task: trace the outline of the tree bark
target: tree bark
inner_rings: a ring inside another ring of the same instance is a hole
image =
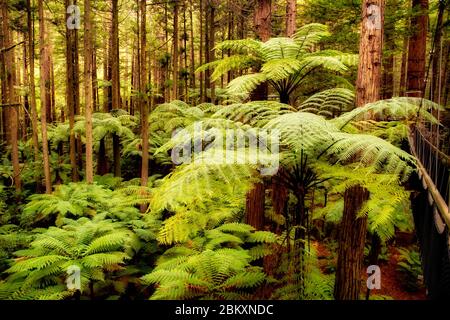
[[[148,107],[148,103],[147,99],[142,95],[140,100],[141,112],[141,127],[142,149],[141,179],[141,186],[146,187],[148,183],[149,167],[149,153],[148,130],[148,118],[149,112]],[[140,0],[140,13],[141,17],[140,34],[140,56],[141,54],[140,63],[140,90],[142,94],[146,91],[146,62],[145,64],[146,58],[146,4],[146,0]],[[146,206],[142,204],[141,208],[141,212],[146,212]]]
[[[112,109],[121,109],[120,98],[120,73],[119,68],[120,64],[119,57],[119,51],[118,20],[118,0],[112,0],[112,16],[111,51],[111,68],[112,90]]]
[[[439,9],[437,18],[435,35],[434,40],[434,51],[432,63],[432,73],[430,89],[430,99],[439,104],[442,96],[442,91],[440,80],[441,78],[441,82],[444,80],[443,75],[444,70],[445,56],[442,56],[441,47],[443,45],[442,41],[443,29],[443,22],[445,7],[445,2],[440,0],[439,5]]]
[[[43,0],[38,0],[39,22],[39,32],[40,54],[40,69],[41,73],[40,80],[40,88],[41,110],[41,124],[43,161],[46,193],[51,193],[52,191],[50,171],[49,160],[49,152],[47,134],[47,118],[48,104],[47,99],[50,97],[47,95],[48,89],[48,77],[46,66],[48,59],[48,49],[46,32],[45,25],[45,19],[43,5]]]
[[[35,78],[34,67],[35,65],[34,60],[35,56],[34,35],[34,26],[31,8],[31,0],[27,0],[27,17],[28,39],[28,49],[27,53],[28,53],[29,66],[28,83],[30,90],[30,99],[31,114],[32,136],[33,145],[34,159],[37,165],[39,162],[39,152],[38,129],[38,118],[36,102],[35,84],[34,80]],[[40,177],[38,170],[39,166],[35,168],[36,172],[36,187],[39,192],[41,184]]]
[[[419,14],[411,19],[411,29],[413,30],[413,34],[409,40],[408,62],[407,77],[407,95],[409,96],[422,97],[424,93],[425,87],[426,52],[426,47],[428,24],[428,0],[412,0],[412,7],[420,12]]]
[[[215,5],[212,0],[211,0],[209,4],[210,13],[209,16],[209,46],[208,44],[209,49],[207,53],[208,53],[209,57],[209,62],[213,62],[215,59],[215,49],[214,51],[215,43],[215,12],[216,10]],[[210,79],[210,102],[214,104],[215,102],[215,83],[216,82],[211,79],[212,72],[208,68],[208,76]]]
[[[344,210],[340,230],[338,260],[335,283],[334,295],[337,300],[353,300],[358,299],[361,288],[360,280],[364,255],[364,249],[367,227],[367,217],[357,218],[357,214],[369,196],[368,190],[357,185],[346,189],[344,196]],[[384,0],[364,0],[362,6],[362,17],[360,41],[358,74],[356,86],[356,106],[361,107],[368,103],[378,101],[380,93],[381,65],[383,42],[384,8]]]
[[[193,13],[193,9],[194,11],[192,0],[190,0],[189,14],[190,28],[190,80],[190,87],[194,90],[196,85],[195,66],[195,55],[194,38],[194,34]]]
[[[253,189],[248,192],[246,200],[246,209],[245,222],[253,227],[258,230],[262,230],[264,226],[264,221],[265,187],[263,182],[254,184]]]
[[[399,96],[404,96],[406,91],[406,75],[407,71],[408,51],[408,38],[405,34],[403,41],[402,53],[401,70],[400,79],[399,92]]]
[[[286,37],[290,37],[295,33],[296,29],[296,22],[297,4],[297,0],[287,0],[286,11]]]
[[[7,0],[1,0],[1,7],[2,29],[2,48],[11,48],[10,50],[6,50],[1,53],[2,67],[2,104],[16,104],[19,100],[15,92],[16,78],[15,58],[14,49],[12,46],[12,36],[10,32],[8,8]],[[21,184],[18,142],[18,107],[12,105],[7,107],[6,116],[6,123],[7,139],[11,148],[11,158],[13,169],[13,180],[16,191],[20,192],[21,188]]]
[[[257,36],[260,40],[264,42],[268,40],[271,36],[272,29],[271,25],[272,9],[272,4],[271,0],[256,0],[256,7],[254,15],[254,25],[256,32]]]
[[[92,67],[93,69],[92,60],[92,33],[91,10],[91,4],[90,0],[84,0],[84,84],[85,106],[86,136],[86,156],[85,177],[88,184],[93,184],[93,135],[92,112],[93,108],[92,87]]]
[[[357,218],[357,214],[369,196],[368,191],[360,186],[353,186],[345,191],[344,200],[344,212],[339,231],[340,231],[339,241],[338,256],[334,294],[336,300],[359,300],[361,285],[361,275],[363,264],[365,237],[366,239],[367,219],[362,217]]]
[[[361,30],[359,52],[359,63],[356,87],[356,106],[360,107],[368,103],[377,101],[380,97],[381,76],[382,56],[383,39],[384,7],[384,0],[365,0],[363,3],[363,8]]]
[[[75,28],[68,28],[66,24],[66,102],[68,111],[69,119],[70,136],[69,139],[69,155],[73,182],[79,181],[79,177],[78,166],[76,156],[76,140],[73,132],[76,110],[79,109],[79,81],[78,36],[78,30]],[[76,5],[76,0],[65,0],[66,9],[70,5]],[[70,14],[66,13],[66,22],[68,19]]]
[[[178,71],[179,73],[178,63],[179,59],[178,54],[178,42],[179,38],[178,31],[178,4],[176,0],[174,3],[173,28],[173,66],[172,64],[173,70],[173,85],[172,89],[173,91],[173,99],[177,99],[178,93]]]

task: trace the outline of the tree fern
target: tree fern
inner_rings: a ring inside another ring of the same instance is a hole
[[[64,284],[67,270],[70,266],[79,266],[81,273],[81,286],[80,290],[82,294],[87,292],[90,281],[102,281],[112,272],[122,268],[125,261],[130,258],[128,248],[131,244],[134,235],[119,223],[108,220],[99,219],[92,221],[86,218],[81,218],[77,220],[66,220],[66,225],[61,228],[51,227],[31,242],[28,249],[16,251],[17,258],[10,268],[4,271],[10,275],[5,282],[0,284],[0,298],[24,299],[30,297],[37,299],[65,298],[73,295],[74,291],[70,291]]]

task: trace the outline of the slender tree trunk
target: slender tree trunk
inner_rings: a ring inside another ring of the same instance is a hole
[[[421,13],[411,19],[411,28],[414,34],[409,38],[409,43],[407,81],[407,95],[419,97],[423,96],[425,88],[426,51],[427,34],[428,26],[428,0],[412,0],[412,7],[417,10],[420,10]]]
[[[208,44],[209,49],[208,53],[209,57],[209,62],[213,62],[215,59],[215,53],[214,49],[215,43],[215,9],[216,11],[215,5],[212,0],[210,2],[209,27],[209,46]],[[215,104],[215,83],[211,78],[211,74],[212,74],[211,70],[208,70],[208,78],[210,78],[210,97],[211,103]]]
[[[178,4],[176,0],[174,3],[173,25],[173,80],[173,99],[177,99],[178,93],[178,65],[179,61],[178,50],[178,42],[179,38],[178,31]]]
[[[46,72],[46,66],[48,59],[48,51],[44,12],[43,5],[43,0],[38,0],[39,22],[39,32],[40,54],[40,69],[41,73],[40,82],[41,111],[41,123],[42,141],[43,149],[42,147],[43,157],[44,172],[46,193],[51,193],[52,191],[49,160],[49,152],[47,134],[47,117],[48,105],[47,100],[49,96],[45,93],[49,91],[48,84],[48,80]]]
[[[75,136],[73,132],[75,121],[75,112],[79,107],[79,76],[78,53],[78,30],[75,28],[68,28],[66,24],[66,101],[68,111],[69,119],[70,136],[69,139],[69,155],[72,174],[72,181],[79,181],[78,166],[76,156],[77,149]],[[76,0],[65,0],[66,9],[70,5],[76,5]],[[69,14],[66,12],[66,22],[69,18]]]
[[[7,107],[7,135],[9,144],[11,147],[11,158],[13,169],[13,180],[16,191],[20,193],[21,189],[20,165],[19,161],[18,138],[18,105],[12,105]],[[16,85],[16,76],[15,61],[14,48],[12,48],[3,52],[1,58],[3,66],[1,71],[2,87],[2,104],[14,104],[19,102],[18,96],[16,95],[14,86]],[[1,7],[2,29],[2,47],[7,48],[12,47],[12,36],[10,32],[8,8],[7,0],[1,0]]]
[[[203,54],[204,50],[203,46],[204,42],[203,23],[204,9],[204,4],[203,0],[200,0],[199,11],[199,17],[200,15],[199,24],[200,39],[199,50],[199,65],[203,65],[204,63]],[[204,81],[205,73],[201,71],[199,76],[200,78],[200,102],[205,102],[204,85]]]
[[[272,5],[271,0],[257,0],[256,7],[254,15],[254,27],[256,31],[257,36],[260,40],[264,42],[268,40],[271,36],[272,29],[271,25],[272,9]],[[254,91],[250,95],[250,100],[254,101],[261,100],[267,100],[268,96],[268,83],[262,83],[256,87]],[[284,97],[280,97],[280,101],[284,103],[286,99],[281,99]],[[286,100],[289,101],[289,99]]]
[[[112,31],[111,36],[112,38],[111,43],[112,43],[111,50],[111,62],[112,94],[112,109],[121,109],[120,100],[120,77],[119,68],[120,64],[119,57],[119,52],[118,21],[118,0],[112,0]]]
[[[361,276],[363,265],[365,237],[366,239],[367,218],[358,218],[357,214],[369,196],[368,191],[360,186],[355,186],[345,190],[344,201],[344,212],[339,231],[340,231],[336,277],[334,292],[335,299],[340,300],[359,300],[361,285]]]
[[[400,81],[399,96],[404,96],[406,91],[406,75],[407,71],[408,51],[408,37],[405,35],[403,39],[402,53],[401,68]]]
[[[140,99],[141,113],[141,126],[142,148],[141,180],[141,186],[146,187],[148,183],[149,167],[149,153],[148,130],[148,117],[149,113],[147,100],[144,96]],[[140,90],[142,93],[145,92],[146,86],[146,79],[145,75],[146,63],[146,57],[146,0],[140,0],[140,13],[141,17],[140,34],[140,52],[141,56],[140,61]],[[141,206],[141,211],[144,212],[146,211],[146,206]]]
[[[442,91],[440,87],[440,83],[439,79],[442,78],[444,69],[443,65],[445,62],[444,58],[446,56],[441,56],[442,52],[441,51],[442,40],[443,30],[443,22],[445,7],[445,2],[440,0],[439,4],[439,8],[436,25],[436,29],[434,39],[435,44],[432,65],[432,73],[430,89],[430,99],[436,103],[440,103],[440,98],[442,95]]]
[[[190,61],[190,85],[191,89],[195,89],[196,85],[195,66],[195,55],[194,38],[194,34],[193,13],[193,9],[194,11],[192,0],[190,0],[189,14],[190,28]]]
[[[29,67],[28,82],[30,90],[31,121],[32,129],[32,137],[33,145],[34,159],[37,165],[39,164],[39,152],[38,129],[38,117],[36,103],[35,83],[34,62],[35,55],[34,36],[34,25],[31,8],[31,0],[27,0],[27,17],[28,39],[28,53]],[[36,174],[36,183],[37,191],[39,191],[41,185],[40,176],[37,169],[41,167],[39,166],[35,168]]]
[[[297,4],[297,0],[287,0],[286,13],[286,37],[290,37],[295,33],[296,29],[296,22]]]
[[[369,196],[368,190],[358,185],[346,189],[344,196],[344,211],[340,229],[338,260],[335,283],[334,295],[337,300],[353,300],[358,299],[361,288],[361,278],[367,223],[367,217],[356,217],[359,211]],[[381,69],[383,40],[384,10],[384,0],[364,0],[362,4],[362,17],[360,41],[358,73],[356,87],[356,106],[361,107],[368,103],[379,100],[380,92]]]
[[[92,184],[93,182],[93,135],[92,112],[93,108],[92,89],[92,35],[91,8],[91,4],[90,0],[84,0],[84,84],[86,131],[86,158],[85,175],[87,183]]]
[[[210,13],[209,0],[206,0],[204,11],[205,18],[204,19],[205,23],[204,27],[204,62],[209,64],[210,60],[210,55],[209,53],[211,49],[209,45],[210,45],[210,41],[209,40],[210,34],[209,30],[211,26],[210,25],[209,20]],[[211,85],[211,80],[210,76],[211,74],[211,70],[207,69],[204,73],[204,101],[209,102],[210,100],[208,94],[208,89],[210,89]]]

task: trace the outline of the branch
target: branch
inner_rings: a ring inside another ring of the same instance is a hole
[[[24,43],[24,41],[20,41],[22,42],[17,43],[5,48],[1,48],[0,51],[0,53],[6,52],[14,48],[15,47]]]

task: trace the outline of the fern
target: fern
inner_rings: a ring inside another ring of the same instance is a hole
[[[31,297],[35,299],[53,299],[70,297],[74,292],[67,289],[64,285],[67,268],[74,265],[80,267],[81,275],[81,293],[85,293],[88,289],[89,282],[103,280],[112,272],[123,267],[124,262],[131,258],[126,252],[133,238],[133,234],[119,223],[100,218],[93,221],[86,218],[81,218],[77,221],[71,220],[66,220],[66,225],[61,228],[51,227],[31,242],[28,249],[17,251],[18,257],[9,269],[4,271],[10,275],[5,282],[0,284],[0,298],[24,299]]]
[[[247,243],[251,243],[251,237],[261,232],[254,232],[253,227],[243,224],[232,223],[223,225],[217,228],[205,231],[205,237],[200,236],[167,250],[159,259],[153,272],[142,277],[143,284],[156,285],[156,290],[150,299],[209,299],[248,298],[251,294],[244,291],[249,289],[253,290],[265,282],[266,276],[259,267],[254,267],[249,264],[252,260],[248,250],[241,248]],[[267,235],[260,238],[266,239],[270,242],[273,238]]]

